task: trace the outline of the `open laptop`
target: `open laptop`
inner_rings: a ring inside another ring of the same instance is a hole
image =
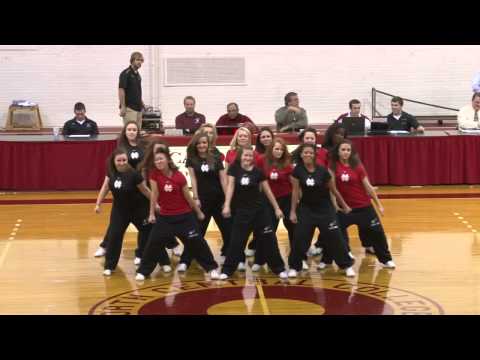
[[[217,134],[220,135],[233,135],[239,127],[238,125],[219,125],[221,126],[216,126]]]
[[[368,133],[368,135],[389,135],[389,127],[388,123],[384,122],[372,122],[371,125],[371,129]]]
[[[364,135],[365,133],[365,118],[363,117],[346,117],[342,119],[342,124],[349,136],[354,135],[352,136],[359,135]]]

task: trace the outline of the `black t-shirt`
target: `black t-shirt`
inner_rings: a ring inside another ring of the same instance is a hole
[[[139,71],[135,72],[131,66],[120,73],[119,80],[119,88],[123,88],[125,91],[125,102],[126,106],[136,111],[142,111],[142,100],[141,77]]]
[[[198,194],[201,201],[223,195],[220,179],[219,172],[224,169],[223,163],[218,155],[213,157],[215,158],[211,167],[207,162],[206,159],[199,159],[195,162],[192,158],[187,158],[186,167],[190,167],[194,169],[197,182]]]
[[[235,187],[232,202],[232,209],[252,209],[260,207],[263,204],[262,197],[259,186],[261,182],[267,179],[261,170],[255,167],[251,171],[247,171],[242,168],[238,162],[234,162],[228,169],[228,175],[235,177]]]
[[[400,118],[397,120],[393,115],[393,113],[390,113],[387,118],[387,122],[389,126],[389,130],[402,130],[411,131],[411,128],[416,129],[418,128],[419,124],[416,118],[410,114],[406,113],[407,112],[402,112]]]
[[[294,169],[292,176],[298,180],[302,191],[302,196],[300,203],[316,209],[331,209],[332,205],[328,186],[331,176],[327,169],[322,166],[316,166],[314,172],[310,173],[303,164],[298,164]]]
[[[113,196],[113,206],[119,207],[123,209],[130,209],[139,203],[145,196],[139,191],[137,187],[143,180],[143,178],[139,172],[134,170],[123,172],[115,172],[115,174],[110,174],[109,179],[109,188]]]
[[[138,165],[144,158],[144,147],[138,144],[135,146],[131,146],[128,142],[125,147],[127,151],[128,158],[128,162],[132,168],[136,169]]]

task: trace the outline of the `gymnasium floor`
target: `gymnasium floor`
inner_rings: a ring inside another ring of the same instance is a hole
[[[382,269],[374,256],[363,254],[355,228],[350,229],[352,251],[356,257],[357,277],[346,279],[335,267],[320,271],[315,269],[320,257],[309,258],[310,269],[294,280],[281,281],[273,274],[264,270],[255,276],[248,265],[245,273],[236,273],[230,282],[208,281],[195,262],[185,275],[163,273],[157,268],[151,278],[140,284],[134,281],[135,267],[133,263],[136,234],[132,229],[127,233],[119,266],[111,278],[102,276],[103,259],[92,257],[107,227],[110,204],[104,204],[100,215],[93,212],[96,192],[0,193],[0,290],[2,294],[0,314],[364,314],[480,314],[480,242],[478,238],[480,223],[480,186],[431,186],[427,187],[380,187],[378,191],[381,196],[386,212],[382,220],[397,268],[393,270]],[[206,237],[217,259],[221,243],[219,232],[212,225]],[[285,230],[279,230],[278,235],[283,257],[288,253],[288,242]],[[173,266],[179,258],[173,257]]]

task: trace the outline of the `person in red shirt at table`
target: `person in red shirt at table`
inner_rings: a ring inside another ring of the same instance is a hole
[[[258,131],[257,127],[251,119],[247,116],[239,113],[239,105],[233,102],[227,105],[227,114],[222,115],[216,122],[216,126],[232,126],[247,127],[252,133],[256,133]]]
[[[385,233],[374,207],[371,202],[372,198],[380,213],[383,215],[384,209],[374,189],[370,183],[366,172],[350,140],[345,139],[340,142],[331,153],[330,170],[334,173],[337,189],[345,201],[352,211],[346,214],[338,211],[337,215],[344,238],[348,241],[347,228],[351,225],[356,225],[361,229],[368,238],[374,249],[378,260],[387,268],[395,268],[395,264],[392,260],[391,254],[389,250]],[[324,250],[324,256],[318,266],[319,269],[323,269],[328,266],[331,261],[326,249]]]
[[[218,266],[208,245],[203,236],[201,236],[198,223],[194,216],[194,211],[201,222],[206,217],[191,196],[185,176],[175,166],[168,151],[160,147],[155,154],[155,169],[150,170],[150,183],[152,191],[150,205],[149,223],[155,223],[152,229],[142,257],[141,264],[137,271],[136,280],[141,281],[151,274],[156,266],[157,262],[161,264],[164,272],[171,272],[170,260],[165,249],[166,243],[174,236],[178,237],[184,244],[184,246],[209,275],[211,279],[219,279],[219,274],[217,270]],[[157,202],[160,207],[160,213],[158,217],[155,216],[155,209]]]
[[[185,112],[177,116],[175,120],[175,129],[183,129],[184,133],[193,134],[201,125],[205,123],[205,115],[195,112],[195,106],[196,102],[193,96],[188,96],[184,98],[184,102]]]

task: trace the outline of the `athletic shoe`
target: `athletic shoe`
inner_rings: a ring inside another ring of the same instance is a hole
[[[141,258],[137,257],[135,257],[134,261],[134,265],[138,265],[136,266],[140,265],[141,261]]]
[[[94,257],[101,257],[105,256],[106,252],[106,249],[102,247],[99,247],[94,254]]]
[[[178,256],[176,257],[181,257],[183,251],[181,245],[177,245],[172,251],[173,255]]]
[[[385,262],[387,263],[382,264],[384,268],[394,269],[396,268],[396,264],[391,260],[389,261]]]
[[[367,247],[366,246],[365,251],[366,254],[375,255],[375,251],[373,247]]]
[[[320,270],[322,270],[330,266],[332,264],[323,263],[325,262],[321,262],[317,265],[317,269]]]
[[[347,254],[349,255],[351,259],[355,259],[355,256],[350,252]]]
[[[177,266],[176,270],[179,272],[185,272],[187,269],[187,264],[183,263],[181,263]]]
[[[106,276],[111,276],[112,272],[113,271],[109,269],[105,269],[103,272],[103,275]]]
[[[214,269],[209,272],[210,279],[215,280],[219,279],[220,277],[220,276],[219,272],[215,269]]]
[[[162,268],[163,272],[168,273],[172,271],[172,269],[170,265],[163,265]]]
[[[219,278],[220,280],[224,280],[228,279],[229,276],[227,274],[223,273],[221,274],[220,274]]]
[[[261,267],[261,265],[257,264],[253,264],[252,269],[251,267],[252,272],[256,272],[260,271]]]
[[[139,281],[143,281],[145,280],[145,276],[143,274],[139,273],[137,273],[135,279],[135,280]]]
[[[345,268],[345,273],[347,277],[354,277],[356,274],[353,268],[354,267],[350,267],[346,269]]]
[[[245,252],[244,251],[246,257],[253,257],[255,254],[255,250],[253,249],[246,249]]]
[[[287,274],[288,277],[291,278],[296,278],[297,276],[297,271],[294,269],[290,269]]]
[[[287,271],[284,271],[280,273],[279,276],[280,279],[286,279],[288,278],[288,274]]]
[[[246,267],[244,262],[240,262],[238,265],[237,270],[242,272],[246,270]]]
[[[308,264],[304,259],[302,262],[302,270],[309,270],[309,266]]]

